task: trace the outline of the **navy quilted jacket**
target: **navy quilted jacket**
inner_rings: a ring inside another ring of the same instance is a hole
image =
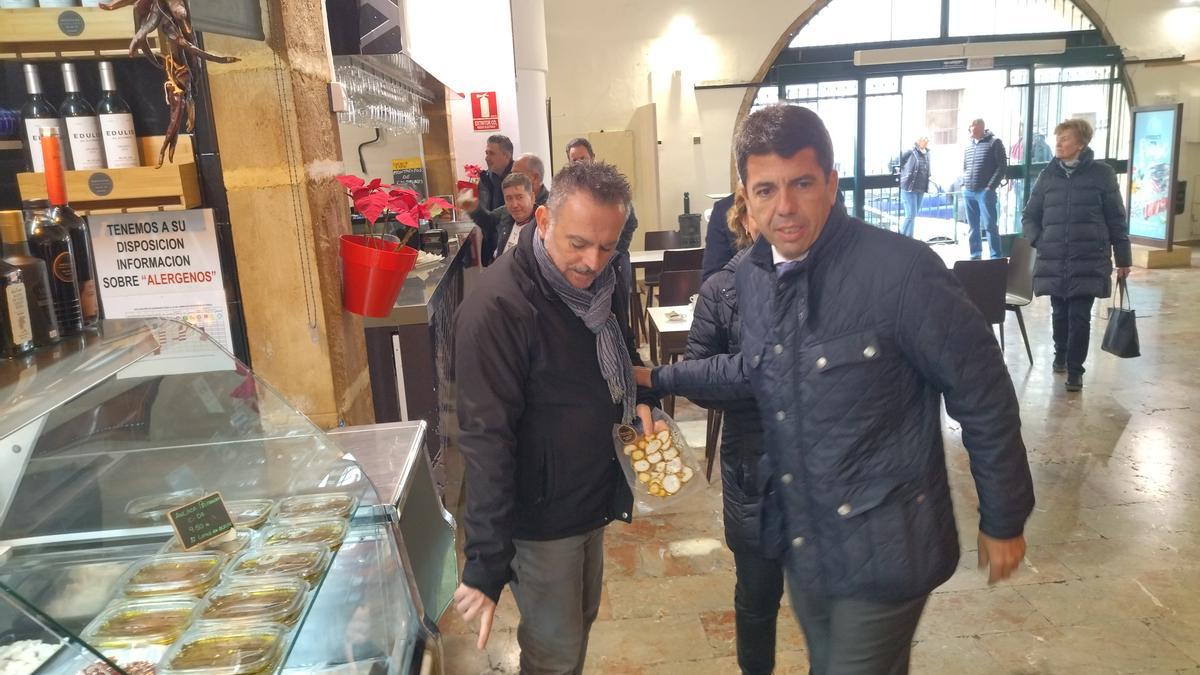
[[[739,400],[718,402],[694,401],[705,407],[720,408],[725,412],[722,429],[720,457],[726,542],[731,550],[752,552],[761,555],[758,517],[761,501],[759,481],[759,467],[763,454],[763,429],[754,399],[748,396]],[[749,251],[743,250],[735,255],[726,265],[706,280],[701,288],[688,338],[686,359],[704,359],[717,354],[737,354],[740,350],[740,333],[735,282],[735,269]]]
[[[1060,161],[1054,160],[1039,176],[1022,216],[1024,233],[1038,252],[1034,277],[1035,294],[1062,297],[1090,296],[1103,298],[1111,295],[1112,256],[1115,255],[1117,266],[1126,267],[1132,264],[1131,249],[1123,200],[1113,169],[1103,162],[1095,162],[1093,150],[1084,148],[1078,166],[1068,175]]]
[[[981,531],[995,538],[1019,536],[1035,503],[1015,392],[993,333],[943,262],[925,245],[852,219],[838,205],[804,263],[777,278],[768,241],[760,239],[736,272],[741,322],[741,352],[654,370],[655,387],[690,397],[729,400],[752,392],[760,411],[770,469],[762,515],[762,539],[768,553],[786,552],[790,582],[803,591],[833,597],[899,601],[928,593],[953,575],[960,553],[948,482],[940,416],[941,402],[960,424],[978,494]]]

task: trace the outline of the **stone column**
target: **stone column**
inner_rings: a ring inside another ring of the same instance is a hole
[[[329,111],[328,86],[332,76],[322,0],[262,0],[266,42],[206,35],[207,49],[240,57],[240,63],[209,66],[214,116],[227,193],[253,369],[301,411],[323,427],[372,423],[373,416],[361,318],[342,310],[337,237],[350,230],[346,201],[335,177],[342,169],[336,117]]]

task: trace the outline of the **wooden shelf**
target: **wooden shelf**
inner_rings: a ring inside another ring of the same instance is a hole
[[[72,207],[83,214],[154,211],[195,208],[201,204],[201,196],[197,172],[190,136],[180,136],[176,152],[176,163],[166,163],[158,170],[152,165],[121,169],[101,169],[65,172],[67,194]],[[22,200],[45,199],[47,195],[44,174],[27,172],[16,175]],[[156,162],[163,137],[140,138],[142,162]]]
[[[114,58],[127,57],[129,44],[135,31],[132,7],[109,11],[94,7],[0,9],[0,59],[39,60],[73,58]]]

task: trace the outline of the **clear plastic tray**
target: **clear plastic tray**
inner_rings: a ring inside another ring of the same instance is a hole
[[[347,522],[339,518],[310,518],[291,520],[270,526],[263,532],[262,542],[265,547],[284,544],[301,543],[311,543],[322,544],[335,551],[340,546],[348,530]]]
[[[248,528],[256,529],[265,524],[275,504],[274,500],[266,499],[249,499],[226,502],[226,507],[235,527],[239,529]]]
[[[163,672],[181,675],[252,675],[272,672],[278,666],[284,651],[284,628],[276,624],[264,623],[260,624],[230,623],[230,624],[197,626],[187,632],[167,653],[162,662]]]
[[[235,538],[227,541],[212,541],[195,550],[220,553],[230,558],[234,557],[250,548],[254,541],[254,531],[247,529],[236,529]],[[185,552],[177,537],[172,537],[161,549],[162,554]]]
[[[314,518],[336,518],[349,519],[353,514],[359,499],[351,494],[339,493],[300,495],[286,498],[277,503],[273,510],[271,518],[272,522],[279,523],[291,522],[296,520]]]
[[[314,583],[324,571],[330,554],[328,548],[319,544],[295,544],[293,545],[279,545],[248,551],[237,558],[228,567],[229,577],[234,578],[273,576],[288,576],[300,578]]]
[[[135,562],[123,578],[121,586],[125,595],[132,597],[144,597],[174,595],[200,596],[217,584],[225,558],[222,554],[211,552],[160,554]]]
[[[130,524],[144,526],[166,524],[168,512],[204,497],[206,493],[201,489],[197,488],[162,494],[145,496],[131,500],[124,509]]]
[[[201,604],[196,614],[198,621],[204,625],[237,621],[267,621],[290,625],[298,620],[303,609],[309,587],[308,583],[301,578],[282,576],[263,576],[259,577],[232,577],[210,593]]]
[[[86,642],[103,650],[127,648],[145,645],[169,645],[176,641],[192,623],[198,601],[192,597],[119,601],[108,608],[89,624],[81,636]]]

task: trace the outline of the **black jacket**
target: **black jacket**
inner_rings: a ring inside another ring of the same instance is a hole
[[[1004,178],[1008,163],[1003,142],[988,130],[978,142],[970,138],[964,154],[964,166],[963,189],[971,191],[996,190]]]
[[[618,519],[630,521],[633,496],[617,461],[612,436],[613,425],[622,422],[622,404],[613,403],[596,358],[596,336],[576,317],[541,275],[533,255],[532,240],[537,228],[523,229],[518,247],[484,271],[475,291],[465,299],[456,316],[455,349],[460,449],[465,462],[466,509],[463,582],[495,599],[512,576],[513,539],[552,540],[585,533]],[[612,304],[621,325],[628,325],[628,289],[620,279]],[[631,337],[625,335],[634,365],[641,364]],[[639,391],[639,403],[654,403],[646,391]]]
[[[714,203],[707,229],[702,262],[702,278],[707,279],[721,270],[734,256],[737,251],[734,234],[729,230],[727,218],[728,212],[735,200],[732,194]]]
[[[513,162],[511,161],[503,172],[498,174],[489,170],[485,170],[481,173],[478,188],[478,207],[469,215],[478,223],[477,216],[482,215],[486,216],[504,206],[504,198],[502,188],[502,182],[512,171]],[[494,227],[487,227],[480,224],[483,237],[481,254],[483,266],[491,263],[496,246],[497,233]]]
[[[720,452],[725,536],[730,550],[754,552],[761,556],[758,516],[761,502],[758,483],[759,465],[763,455],[763,431],[757,407],[752,397],[739,400],[716,403],[695,401],[703,406],[719,408],[725,411]],[[686,359],[704,359],[717,354],[737,354],[740,350],[740,339],[735,282],[735,270],[748,251],[742,251],[703,283],[696,306],[686,350]]]
[[[741,354],[684,362],[654,371],[656,387],[690,397],[724,400],[754,394],[763,420],[770,469],[761,516],[766,553],[786,551],[790,582],[803,591],[831,597],[900,600],[927,594],[954,574],[960,552],[947,474],[941,427],[941,403],[960,424],[979,498],[980,530],[995,538],[1020,536],[1034,503],[1031,477],[1021,436],[1018,399],[991,329],[943,262],[928,246],[849,217],[836,206],[807,258],[784,276],[777,277],[770,244],[761,237],[735,273],[741,324]]]
[[[1055,160],[1040,174],[1022,216],[1023,231],[1038,254],[1035,265],[1034,288],[1035,294],[1062,297],[1107,297],[1111,295],[1112,256],[1115,255],[1117,266],[1126,267],[1132,264],[1127,222],[1123,201],[1113,169],[1103,162],[1096,162],[1091,148],[1085,148],[1080,156],[1080,163],[1069,176],[1061,161]]]
[[[902,191],[926,193],[929,189],[930,171],[929,152],[914,145],[914,147],[904,153],[900,159],[900,187]]]

